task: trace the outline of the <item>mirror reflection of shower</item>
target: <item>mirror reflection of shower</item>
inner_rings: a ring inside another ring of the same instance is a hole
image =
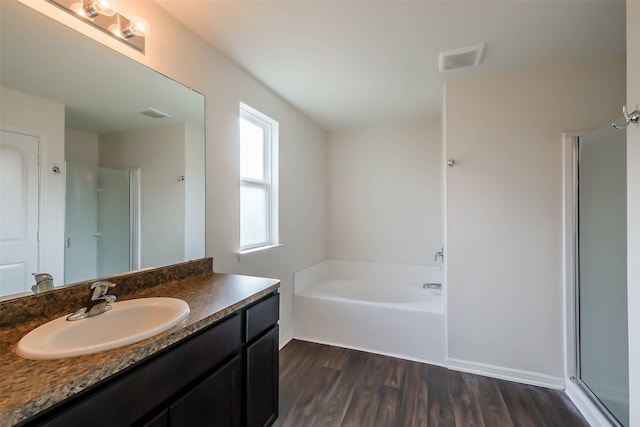
[[[68,163],[66,168],[65,227],[65,283],[73,283],[94,278],[116,274],[139,268],[139,169],[115,169],[86,165]]]

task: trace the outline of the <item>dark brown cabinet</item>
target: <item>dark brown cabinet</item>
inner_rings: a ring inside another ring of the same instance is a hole
[[[277,325],[263,336],[248,346],[246,352],[247,372],[246,379],[247,401],[247,427],[257,427],[270,426],[277,419],[278,413],[278,348],[279,342]]]
[[[278,321],[279,307],[279,293],[266,298],[259,303],[248,308],[246,312],[246,322],[245,327],[247,344],[245,349],[246,373],[245,379],[246,399],[246,415],[245,426],[250,427],[263,427],[272,425],[278,415],[278,383],[279,361],[278,357],[279,335]]]
[[[149,427],[181,426],[270,426],[278,416],[278,333],[279,293],[266,297],[143,361],[42,413],[20,424],[27,426],[51,426],[90,425],[107,427],[137,425]]]

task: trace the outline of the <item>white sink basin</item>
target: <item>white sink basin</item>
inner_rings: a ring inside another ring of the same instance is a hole
[[[24,336],[18,343],[17,352],[20,356],[31,359],[54,359],[71,357],[94,353],[120,347],[140,341],[165,331],[178,323],[188,316],[190,309],[185,301],[174,298],[157,297],[136,299],[113,303],[111,310],[93,317],[72,321],[66,321],[67,315],[60,317],[38,327]]]

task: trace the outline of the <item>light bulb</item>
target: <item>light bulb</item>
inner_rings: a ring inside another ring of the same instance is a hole
[[[86,18],[86,15],[84,11],[83,6],[81,2],[75,2],[77,3],[73,3],[70,7],[71,10],[78,15]]]
[[[116,11],[111,7],[108,1],[104,0],[97,0],[93,1],[88,1],[85,7],[86,14],[90,17],[94,17],[100,15],[111,17],[111,16],[115,15]]]
[[[117,13],[110,5],[106,0],[82,0],[82,1],[74,3],[70,6],[70,9],[77,14],[85,18],[92,19],[100,15],[109,17],[113,16]]]
[[[150,27],[148,22],[144,18],[140,17],[134,17],[130,20],[131,22],[130,26],[134,31],[136,36],[145,37],[149,34]]]
[[[119,33],[120,36],[126,39],[136,36],[141,37],[146,37],[149,33],[149,25],[147,21],[143,18],[139,17],[133,17],[129,22],[124,25],[120,26]]]

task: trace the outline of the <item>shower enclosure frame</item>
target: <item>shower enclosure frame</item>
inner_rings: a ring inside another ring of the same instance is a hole
[[[95,180],[94,185],[96,185],[100,170],[111,170],[126,173],[128,182],[128,218],[126,224],[128,228],[128,237],[126,243],[129,255],[126,264],[122,271],[114,271],[106,273],[107,275],[121,273],[127,271],[134,271],[141,268],[141,226],[140,222],[141,216],[141,170],[139,167],[123,168],[111,168],[94,165],[80,165],[83,167],[91,167],[95,169]],[[65,214],[65,263],[64,274],[65,282],[70,283],[89,279],[82,278],[69,280],[68,276],[68,269],[66,264],[68,237],[66,232],[68,211]],[[68,186],[67,177],[70,167],[79,166],[65,162],[65,186]],[[101,274],[98,269],[91,274],[91,278],[104,276],[106,274]],[[101,236],[102,234],[98,227],[93,237],[96,238]],[[65,193],[65,205],[69,196]],[[95,193],[100,189],[94,188],[92,191]],[[96,246],[96,251],[99,251]]]
[[[579,270],[578,169],[579,141],[588,131],[576,131],[563,133],[563,250],[565,329],[565,392],[589,422],[594,425],[608,425],[622,427],[621,423],[613,416],[609,410],[580,378],[580,341],[579,328],[580,324],[579,295],[580,274]]]

